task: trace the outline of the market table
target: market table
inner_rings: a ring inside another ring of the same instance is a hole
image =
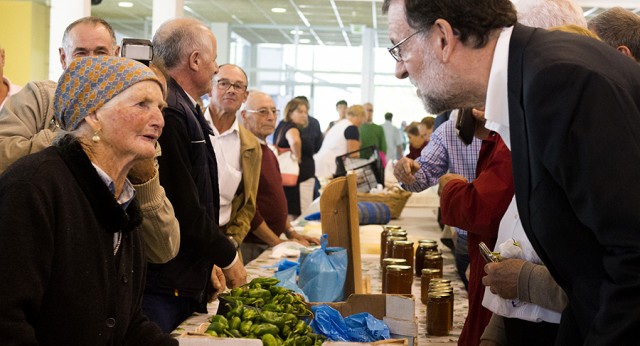
[[[444,277],[451,280],[454,292],[454,319],[453,328],[450,334],[444,337],[434,337],[426,334],[426,306],[420,302],[420,279],[415,276],[412,288],[412,293],[416,298],[415,311],[419,324],[419,330],[418,345],[425,345],[437,344],[442,345],[456,345],[466,316],[468,307],[468,298],[463,284],[456,274],[452,252],[439,241],[441,233],[436,220],[436,206],[430,205],[406,206],[399,219],[392,220],[391,224],[402,226],[408,233],[408,238],[416,243],[420,239],[433,239],[438,241],[439,247],[443,251],[444,265]],[[379,238],[382,228],[378,225],[361,226],[362,270],[364,281],[369,283],[371,293],[380,293],[381,289],[379,257]],[[276,270],[275,265],[280,259],[270,258],[271,251],[270,249],[246,266],[249,281],[257,277],[272,276]],[[178,335],[188,332],[194,332],[211,315],[203,314],[195,314],[180,325],[174,333]],[[299,228],[301,232],[311,235],[318,235],[320,226],[313,224],[308,224]],[[209,314],[214,314],[217,309],[218,302],[216,301],[208,305]]]

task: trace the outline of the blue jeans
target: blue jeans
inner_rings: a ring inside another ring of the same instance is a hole
[[[170,333],[184,321],[194,313],[200,310],[200,305],[195,299],[188,297],[177,297],[172,295],[151,293],[145,292],[143,299],[142,306],[144,314],[153,322],[159,325],[162,330],[166,333]]]

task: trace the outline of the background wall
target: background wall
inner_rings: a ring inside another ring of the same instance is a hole
[[[27,1],[14,1],[0,0],[0,45],[5,49],[6,59],[4,73],[14,84],[23,85],[29,81],[47,79],[48,73],[49,25],[49,8],[44,5]]]

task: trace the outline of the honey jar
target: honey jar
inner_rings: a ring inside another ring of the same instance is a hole
[[[436,269],[427,269],[429,268],[421,270],[421,300],[423,304],[427,304],[428,295],[429,289],[429,284],[432,278],[440,277],[442,276],[442,272]]]
[[[393,242],[392,246],[391,255],[392,258],[403,258],[407,260],[407,264],[413,268],[414,252],[413,242],[406,240],[398,240]]]
[[[391,235],[387,237],[387,241],[386,241],[384,257],[382,258],[394,258],[394,256],[392,256],[392,247],[394,242],[397,241],[403,240],[407,240],[406,236],[393,236]]]
[[[382,293],[387,293],[386,282],[384,279],[386,274],[386,267],[389,265],[406,265],[406,260],[402,258],[385,258],[383,259],[381,280],[382,286]]]
[[[395,294],[411,294],[411,289],[413,281],[413,274],[411,266],[407,265],[386,265],[386,270],[384,278],[385,284],[387,291],[386,293]]]
[[[424,268],[434,269],[438,269],[442,271],[443,271],[443,259],[441,254],[429,254],[424,256]]]
[[[433,254],[437,253],[438,249],[437,243],[433,240],[418,240],[418,248],[416,249],[415,258],[414,268],[415,270],[416,276],[420,276],[421,272],[424,267],[424,263],[425,255],[429,254]]]
[[[450,305],[452,302],[450,293],[440,292],[431,292],[428,294],[427,309],[427,314],[426,318],[427,322],[427,334],[435,336],[445,336],[450,333],[449,324],[451,310]]]

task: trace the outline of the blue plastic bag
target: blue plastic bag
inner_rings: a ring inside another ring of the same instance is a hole
[[[298,285],[305,293],[308,297],[310,302],[331,302],[343,300],[348,260],[346,249],[339,247],[327,247],[329,237],[325,234],[320,238],[321,248],[305,255],[301,254],[300,259],[300,268]]]
[[[297,262],[295,266],[291,266],[287,269],[279,270],[273,276],[281,281],[276,286],[281,286],[291,290],[303,296],[306,302],[308,298],[306,295],[299,287],[296,282],[297,280],[297,271],[298,267]]]
[[[370,314],[365,312],[353,315],[343,318],[338,311],[325,304],[312,307],[314,318],[310,324],[315,334],[324,335],[332,341],[367,342],[372,342],[390,338],[390,333],[388,327],[384,322],[377,319]]]

